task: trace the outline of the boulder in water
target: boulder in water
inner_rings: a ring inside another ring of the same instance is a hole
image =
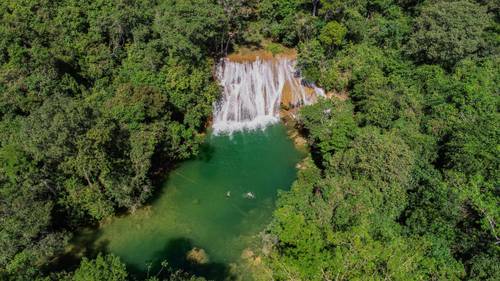
[[[244,249],[241,255],[241,258],[244,259],[250,259],[254,256],[254,252],[251,250],[247,248],[248,249]]]
[[[190,262],[198,264],[205,264],[209,262],[209,258],[207,254],[204,249],[196,247],[195,247],[186,253],[186,259]]]
[[[251,250],[247,248],[242,252],[241,257],[244,261],[245,260],[251,264],[249,265],[252,265],[256,266],[260,264],[261,264],[262,260],[260,256],[255,255],[255,253]]]

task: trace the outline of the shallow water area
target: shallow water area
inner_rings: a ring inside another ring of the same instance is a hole
[[[276,198],[278,189],[288,190],[296,175],[296,164],[302,157],[286,134],[286,130],[282,124],[273,124],[262,130],[258,130],[235,132],[230,135],[209,135],[197,158],[183,163],[176,169],[170,172],[161,192],[151,205],[127,216],[116,218],[101,228],[99,237],[94,244],[121,257],[133,272],[143,276],[148,269],[148,264],[152,264],[153,273],[162,260],[167,260],[173,268],[180,269],[216,280],[224,280],[231,277],[230,264],[239,262],[242,253],[265,227],[270,221]],[[186,255],[195,247],[204,250],[208,258],[199,264],[189,261]]]

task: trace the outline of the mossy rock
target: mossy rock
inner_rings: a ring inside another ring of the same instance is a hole
[[[209,258],[208,255],[204,249],[196,247],[194,247],[194,248],[187,252],[186,257],[187,260],[192,263],[199,264],[206,264],[209,262]]]

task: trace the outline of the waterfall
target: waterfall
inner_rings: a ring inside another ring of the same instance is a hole
[[[310,104],[316,101],[317,96],[324,96],[324,91],[316,86],[305,83],[297,74],[295,70],[295,60],[283,58],[268,60],[262,60],[258,58],[254,61],[246,62],[236,62],[225,59],[217,66],[217,77],[223,89],[223,95],[214,105],[214,112],[213,125],[214,133],[229,133],[240,130],[262,128],[269,124],[279,122],[279,113],[281,104],[293,107]]]

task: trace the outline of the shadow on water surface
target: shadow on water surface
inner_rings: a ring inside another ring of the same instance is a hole
[[[161,265],[163,261],[167,261],[171,273],[179,270],[185,273],[205,278],[209,280],[223,281],[236,280],[236,276],[231,274],[229,265],[223,263],[215,262],[197,263],[187,260],[187,253],[191,250],[196,247],[190,239],[182,237],[169,240],[163,249],[156,252],[151,260],[146,263],[149,265],[149,270],[135,265],[127,265],[128,270],[134,277],[138,279],[155,276],[160,272],[168,274],[168,271],[161,271]],[[169,277],[167,276],[157,276],[160,277]]]
[[[98,253],[107,253],[107,249],[109,244],[109,240],[101,240],[97,243],[102,234],[101,231],[91,227],[80,230],[70,241],[70,248],[68,248],[66,252],[60,255],[49,264],[47,268],[48,271],[63,271],[61,270],[71,271],[75,270],[80,264],[82,258],[85,257],[92,259],[96,257]]]
[[[188,274],[206,278],[207,280],[224,281],[236,280],[236,276],[231,273],[229,265],[224,263],[216,262],[197,263],[187,260],[187,253],[191,250],[196,247],[192,240],[182,237],[169,240],[166,244],[163,249],[154,253],[152,259],[142,266],[127,263],[127,270],[131,274],[132,280],[144,280],[145,278],[155,276],[169,278],[168,274],[178,271],[181,271]],[[98,253],[108,254],[109,239],[100,241],[96,244],[100,236],[100,231],[85,229],[77,238],[72,241],[73,246],[71,250],[55,259],[47,270],[54,271],[68,270],[73,271],[79,266],[82,257],[95,258]],[[169,270],[161,270],[161,265],[163,261],[167,261]]]
[[[153,177],[153,189],[151,194],[144,204],[144,206],[152,205],[160,198],[162,193],[166,192],[166,187],[172,172],[179,168],[182,164],[188,161],[200,160],[204,162],[208,162],[212,159],[215,152],[215,147],[207,140],[200,145],[198,154],[187,159],[177,162],[168,163],[161,168],[157,169],[158,170]],[[128,213],[128,210],[124,210],[118,214],[124,215]]]
[[[215,152],[215,147],[209,143],[207,142],[205,142],[200,145],[199,152],[198,156],[194,159],[199,159],[205,162],[210,162]]]

